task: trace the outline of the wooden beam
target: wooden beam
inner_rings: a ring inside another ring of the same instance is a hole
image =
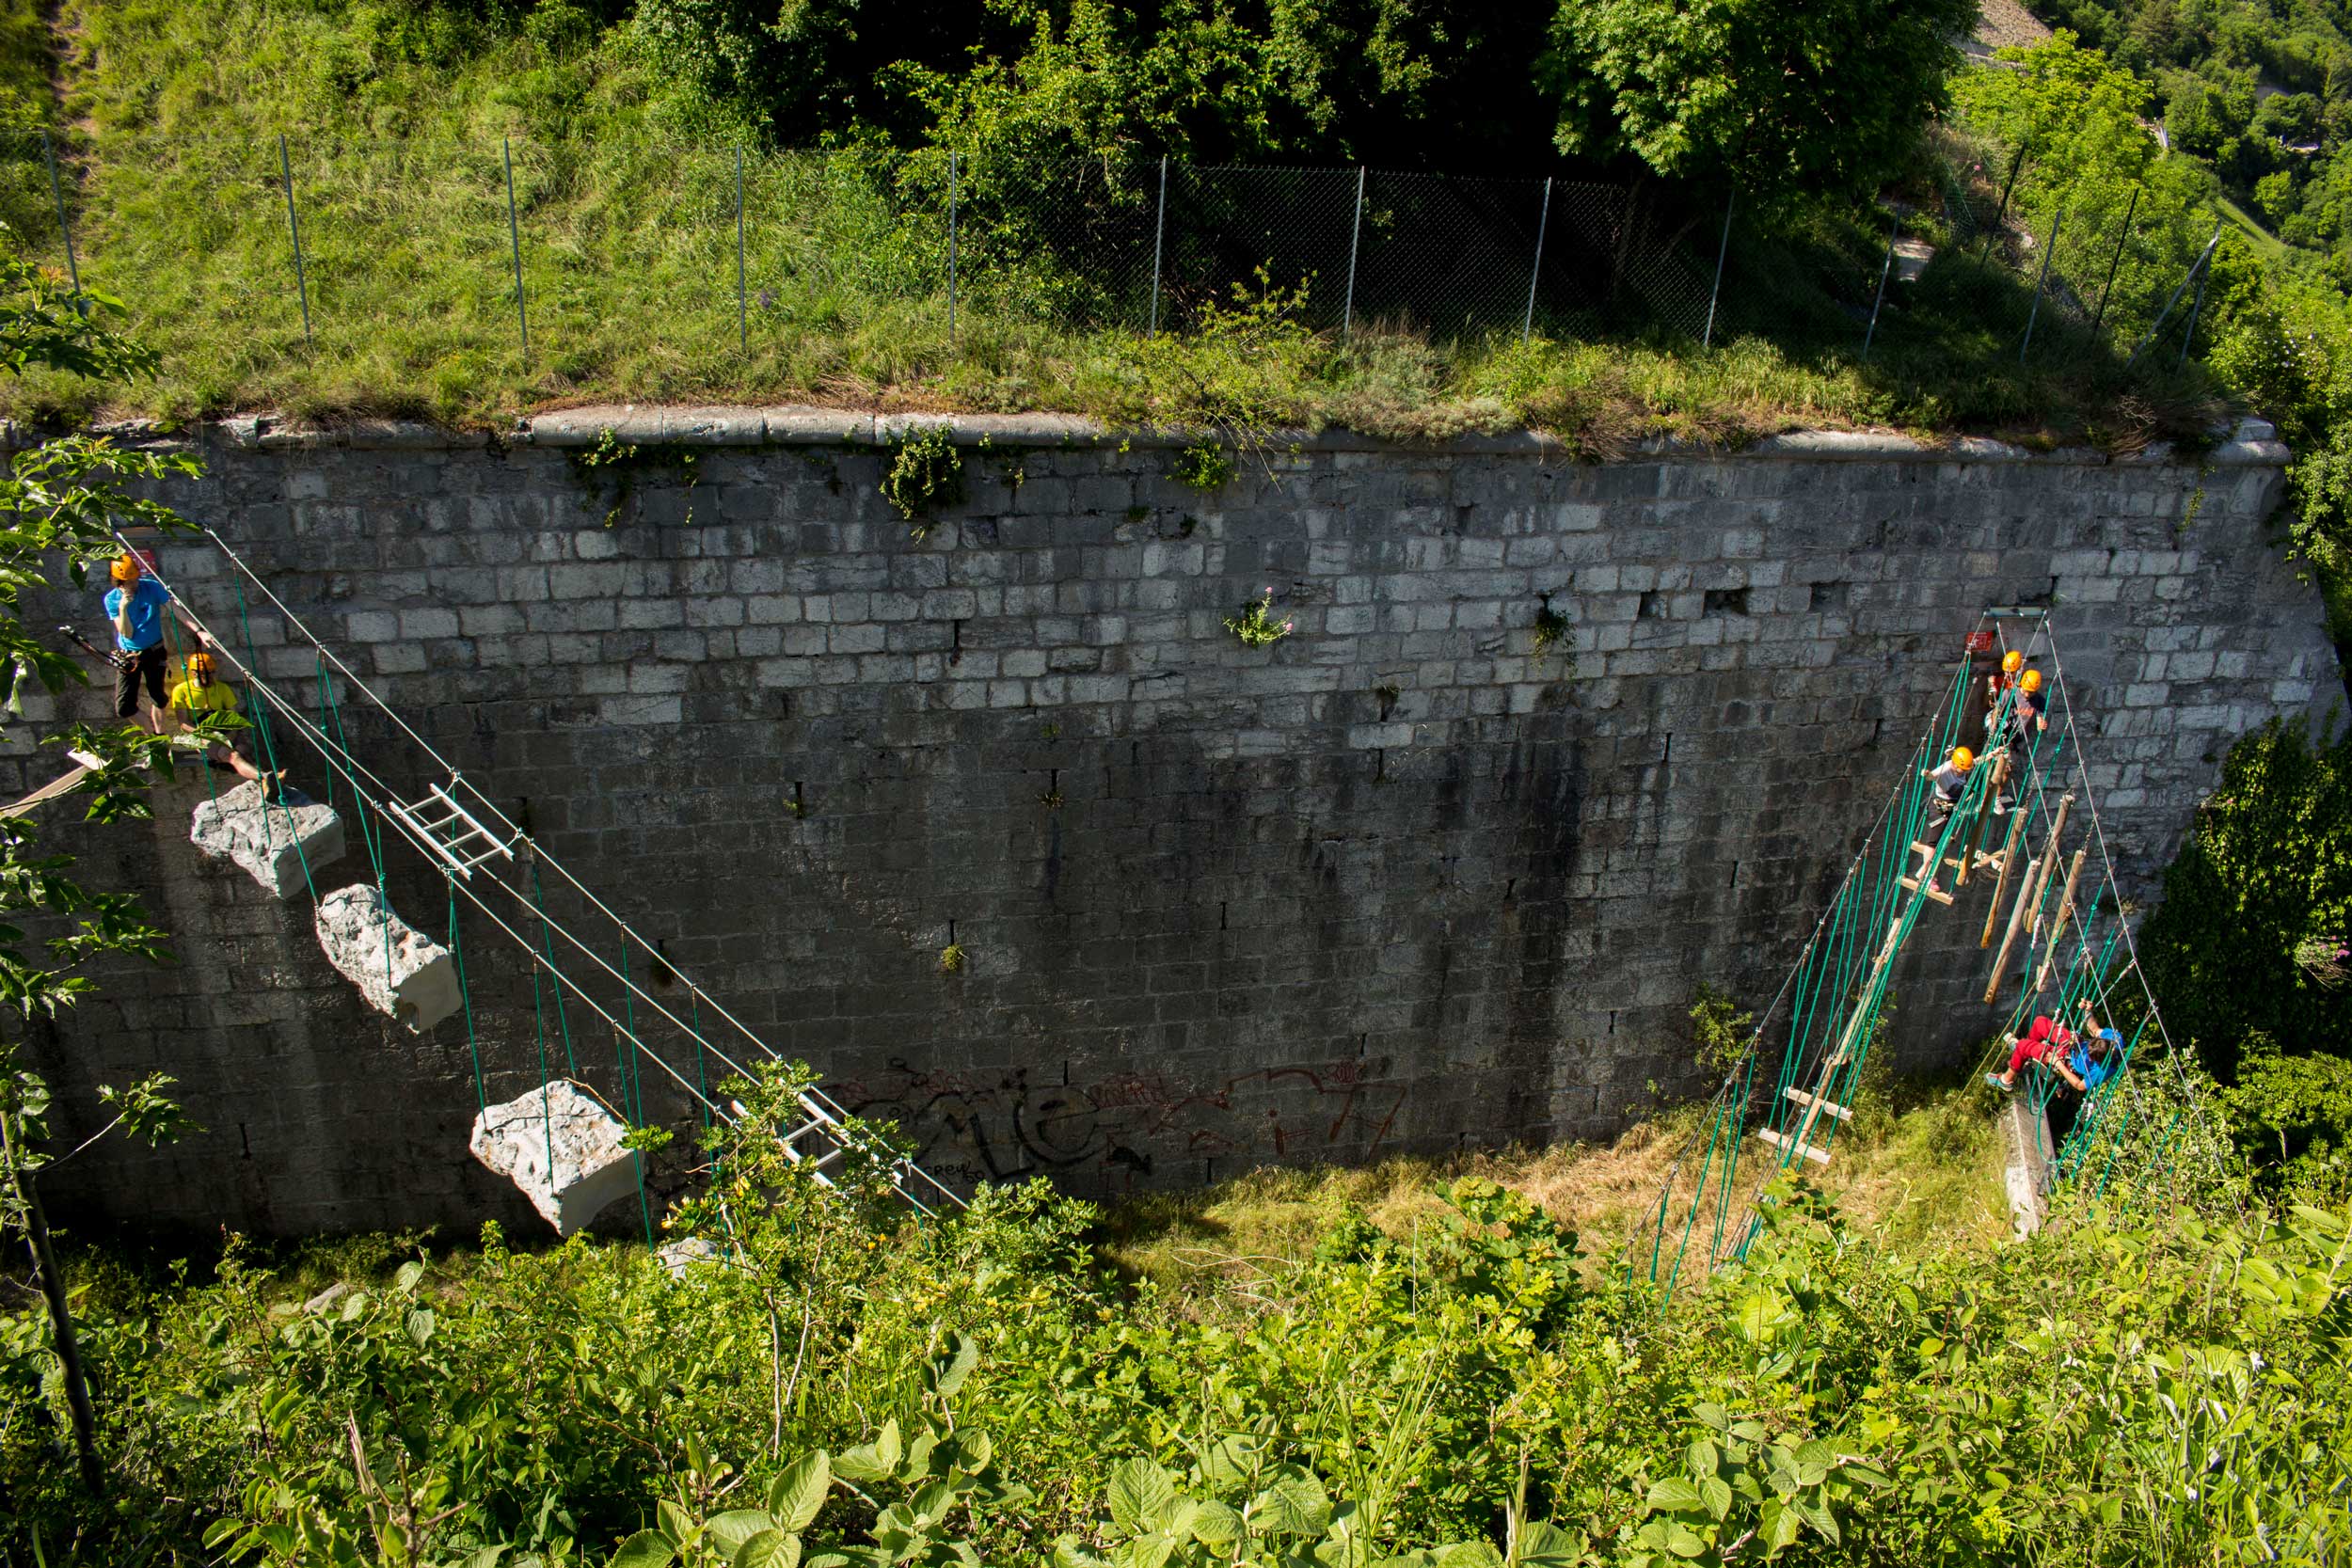
[[[1963,849],[1956,879],[1956,889],[1965,886],[1971,867],[1989,830],[1991,816],[1988,804],[1997,800],[2005,781],[2010,753],[2004,749],[1994,759],[1991,779],[1984,798],[1979,803],[1978,817],[1969,836],[1970,841]]]
[[[2028,935],[2038,935],[2041,926],[2041,909],[2048,883],[2055,873],[2064,829],[2074,797],[2070,793],[2061,798],[2048,839],[2048,849],[2043,858],[2039,882],[2035,889],[2026,927]]]
[[[2005,936],[1983,996],[1984,1003],[1990,1006],[1996,1002],[2001,980],[2020,935],[2039,876],[2044,862],[2054,858],[2054,851],[2042,861],[2030,862],[2020,883]]]
[[[2067,925],[2073,914],[2074,900],[2088,851],[2087,846],[2074,853],[2042,961],[2033,989],[2038,992],[2047,987],[2054,962]]]
[[[1816,1164],[1826,1165],[1831,1158],[1828,1151],[1775,1132],[1768,1128],[1758,1128],[1757,1136],[1775,1147],[1787,1150],[1792,1150]]]
[[[1929,898],[1947,906],[1954,904],[1954,895],[1942,892],[1931,884],[1923,886],[1921,879],[1915,877],[1905,877],[1900,879],[1900,885],[1907,889],[1923,893]]]
[[[1784,1090],[1785,1097],[1797,1103],[1844,1121],[1851,1121],[1852,1113],[1849,1107],[1823,1100],[1792,1085]]]
[[[1984,922],[1979,942],[1980,949],[1990,946],[1994,927],[1999,916],[2000,905],[2007,893],[2017,849],[2022,836],[2026,814],[2021,802],[2011,810],[2009,830],[1999,858],[1999,873],[1994,893]]]

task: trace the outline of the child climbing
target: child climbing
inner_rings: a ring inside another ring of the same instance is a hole
[[[1962,798],[1967,776],[1974,767],[1975,754],[1965,746],[1953,748],[1943,764],[1924,774],[1933,784],[1930,819],[1927,828],[1927,837],[1932,838],[1939,834]]]
[[[2012,1051],[2005,1072],[1985,1074],[1985,1082],[1997,1090],[2008,1092],[2014,1088],[2018,1073],[2027,1062],[2038,1062],[2057,1069],[2062,1062],[2064,1053],[2076,1043],[2074,1032],[2047,1015],[2036,1017],[2026,1035],[2011,1037]]]
[[[151,732],[161,736],[168,705],[165,686],[167,660],[163,616],[167,608],[199,641],[205,641],[201,630],[176,603],[167,589],[146,574],[144,564],[136,553],[126,551],[109,565],[113,584],[102,602],[116,637],[116,711],[126,721],[138,718],[138,691],[144,683],[152,705],[148,721]]]
[[[2001,721],[2001,698],[2015,683],[2017,674],[2024,668],[2025,658],[2021,650],[2012,649],[2004,653],[1998,671],[1986,677],[1986,708],[1984,720],[1984,741],[1988,751],[2000,742],[1998,731]]]
[[[216,713],[238,714],[241,705],[234,689],[216,678],[215,661],[209,653],[197,653],[186,660],[185,679],[171,689],[167,707],[181,734],[194,734],[206,715]],[[281,775],[260,770],[241,753],[232,740],[215,736],[207,737],[205,752],[208,765],[230,768],[243,779],[262,783],[263,800],[273,803],[278,799]]]
[[[2009,732],[2009,756],[2001,793],[1994,805],[1994,815],[2004,815],[2012,807],[2020,781],[2026,778],[2038,739],[2046,731],[2048,700],[2042,673],[2037,669],[2025,669],[2017,678],[2017,703]]]

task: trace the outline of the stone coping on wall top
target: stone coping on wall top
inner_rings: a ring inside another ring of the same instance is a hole
[[[713,447],[883,445],[909,432],[940,428],[958,445],[1081,449],[1176,448],[1198,442],[1203,432],[1182,428],[1118,429],[1077,415],[874,414],[796,405],[764,407],[604,404],[524,417],[497,442],[558,449],[592,447],[608,436],[627,444]],[[1718,461],[1741,457],[1805,461],[1947,461],[2087,466],[2182,464],[2204,467],[2284,467],[2293,456],[2268,421],[2245,418],[2215,433],[2218,441],[2199,457],[2180,454],[2166,441],[2121,457],[2091,448],[2032,449],[1974,436],[1931,442],[1891,433],[1806,431],[1769,436],[1740,449],[1662,436],[1645,440],[1627,460]],[[232,446],[262,450],[455,450],[493,444],[489,436],[421,421],[364,420],[314,427],[262,414],[225,419],[216,427]],[[1264,444],[1275,451],[1519,454],[1565,458],[1569,450],[1557,439],[1531,430],[1465,436],[1429,443],[1402,442],[1331,429],[1269,432]],[[100,428],[126,440],[173,439],[152,425],[128,424]],[[12,424],[5,433],[11,447],[32,438]]]

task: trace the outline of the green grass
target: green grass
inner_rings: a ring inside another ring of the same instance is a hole
[[[2019,368],[2013,341],[2027,301],[2014,272],[1949,256],[1890,302],[1870,365],[1860,365],[1851,291],[1883,242],[1868,225],[1822,219],[1747,260],[1749,305],[1719,348],[1641,335],[1587,342],[1445,341],[1360,328],[1352,342],[1292,328],[1266,310],[1182,344],[1073,325],[1069,308],[1092,280],[1042,254],[1019,201],[966,217],[955,333],[947,329],[946,230],[934,167],[871,155],[753,152],[742,157],[744,309],[738,319],[735,150],[677,107],[615,31],[563,22],[584,13],[542,6],[519,31],[437,8],[84,0],[58,12],[53,34],[0,27],[0,66],[39,82],[51,62],[26,51],[54,42],[83,277],[128,302],[135,329],[163,353],[163,374],[147,386],[103,389],[55,376],[24,378],[0,400],[0,415],[45,421],[124,414],[175,420],[256,408],[323,420],[372,413],[496,425],[535,409],[586,402],[816,402],[882,409],[1062,410],[1119,420],[1190,420],[1246,431],[1335,422],[1402,438],[1535,424],[1603,457],[1656,433],[1737,442],[1800,426],[1975,432],[2120,447],[2198,431],[2221,409],[2200,374],[2125,378],[2108,349],[2060,343]],[[44,260],[64,261],[37,143],[19,137],[0,169],[0,214]],[[282,130],[301,224],[310,332],[306,339],[277,138]],[[530,354],[517,310],[505,165],[510,149]]]
[[[1104,1227],[1103,1254],[1117,1269],[1202,1305],[1229,1294],[1246,1299],[1257,1281],[1299,1261],[1350,1210],[1360,1210],[1383,1230],[1401,1239],[1432,1221],[1441,1207],[1437,1186],[1463,1175],[1486,1178],[1524,1196],[1581,1236],[1593,1267],[1613,1267],[1647,1220],[1678,1148],[1697,1121],[1698,1107],[1683,1107],[1634,1127],[1605,1147],[1572,1146],[1442,1160],[1398,1159],[1363,1168],[1263,1168],[1210,1188],[1139,1197],[1111,1212]],[[1895,1245],[1989,1249],[2010,1234],[2002,1170],[2005,1158],[1993,1100],[1979,1088],[1899,1085],[1866,1093],[1852,1129],[1837,1137],[1835,1158],[1817,1181],[1845,1212]]]
[[[2214,198],[2217,209],[2230,224],[2245,237],[2266,264],[2277,265],[2284,262],[2291,254],[2290,247],[2272,234],[2259,222],[2227,196],[2217,193]]]

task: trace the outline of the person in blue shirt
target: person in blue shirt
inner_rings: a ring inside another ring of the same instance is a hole
[[[115,585],[104,596],[103,609],[116,633],[116,706],[119,717],[128,721],[138,716],[138,689],[144,683],[151,703],[148,724],[152,733],[162,734],[167,709],[166,680],[167,658],[163,616],[168,609],[201,641],[206,641],[162,584],[147,575],[138,555],[127,551],[111,563],[110,576]]]

